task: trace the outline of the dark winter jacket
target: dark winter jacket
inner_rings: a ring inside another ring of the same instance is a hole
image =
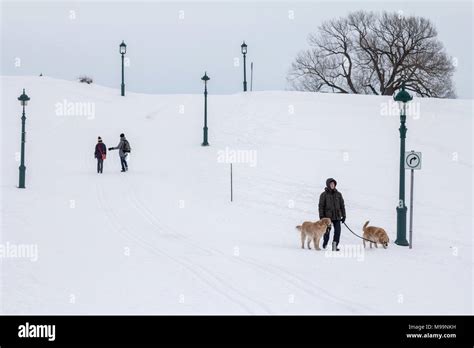
[[[346,215],[345,206],[342,194],[335,188],[330,190],[329,184],[333,181],[337,186],[337,182],[331,178],[326,181],[326,186],[324,192],[321,193],[319,201],[319,218],[329,218],[332,220],[340,220],[343,218],[345,219]]]
[[[110,148],[109,150],[119,150],[119,156],[122,157],[126,157],[127,155],[127,154],[124,150],[125,145],[125,141],[127,141],[128,140],[124,137],[121,137],[119,144],[115,147]]]
[[[107,149],[104,143],[100,142],[96,144],[95,151],[95,158],[102,158],[102,154],[106,154],[107,153]]]

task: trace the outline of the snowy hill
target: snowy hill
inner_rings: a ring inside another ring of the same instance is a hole
[[[1,257],[1,313],[172,313],[293,314],[472,313],[472,100],[413,100],[413,114],[407,120],[407,150],[423,151],[423,167],[415,176],[414,249],[395,245],[398,191],[399,117],[390,97],[342,95],[290,92],[258,92],[214,96],[209,85],[209,147],[202,147],[203,95],[147,95],[130,93],[120,98],[118,90],[43,77],[1,77],[1,131],[1,235],[2,245],[34,244],[38,249],[38,259]],[[340,257],[324,251],[302,250],[295,226],[305,220],[317,220],[317,201],[328,177],[335,177],[346,202],[347,224],[359,234],[364,221],[386,228],[391,241],[388,249],[361,249],[362,241],[342,227]],[[130,172],[121,173],[117,151],[108,153],[103,176],[95,173],[94,145],[99,134],[108,147],[116,146],[123,131],[131,144]],[[17,99],[24,87],[31,100],[27,107],[26,190],[17,189],[21,107]],[[234,202],[230,202],[230,171],[227,159],[233,160]],[[407,170],[406,194],[409,199],[409,174]]]

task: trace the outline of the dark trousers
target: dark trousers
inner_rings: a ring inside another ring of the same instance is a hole
[[[122,169],[124,171],[128,170],[128,165],[126,161],[126,157],[128,156],[123,156],[125,157],[120,157]]]
[[[97,158],[97,173],[103,173],[103,159],[101,158]]]
[[[334,231],[333,242],[336,242],[336,247],[339,243],[341,230],[341,221],[339,220],[332,220],[332,223],[334,227]],[[324,234],[323,239],[323,246],[325,247],[328,243],[330,235],[330,229]]]

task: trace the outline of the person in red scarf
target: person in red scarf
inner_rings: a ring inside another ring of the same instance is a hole
[[[106,158],[107,148],[105,144],[102,141],[101,137],[99,135],[98,140],[98,142],[95,147],[95,151],[94,155],[97,160],[97,173],[101,174],[102,172],[103,174],[103,162]]]

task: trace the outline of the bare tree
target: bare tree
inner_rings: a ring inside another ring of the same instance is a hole
[[[421,97],[439,97],[444,98],[455,97],[452,78],[455,68],[441,43],[437,38],[437,31],[431,22],[425,18],[412,16],[405,17],[395,13],[378,13],[359,11],[350,14],[346,17],[331,20],[324,23],[319,27],[317,33],[310,34],[308,40],[310,48],[299,53],[291,67],[288,78],[293,88],[299,90],[343,93],[364,94],[391,95],[400,88],[404,79],[406,88],[415,92]]]

